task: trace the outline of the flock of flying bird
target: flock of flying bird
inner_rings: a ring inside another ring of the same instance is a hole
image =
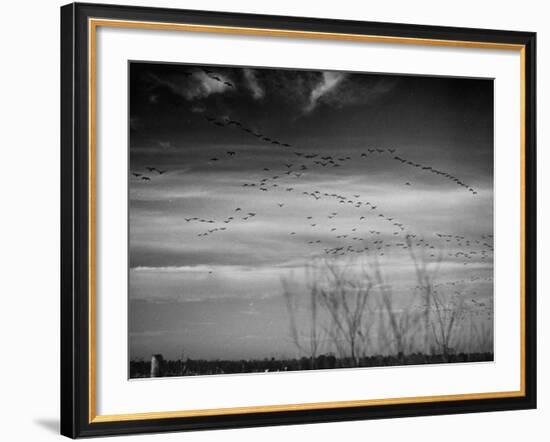
[[[197,68],[196,70],[190,69],[181,71],[180,73],[185,76],[188,77],[194,76],[197,71],[204,73],[208,77],[213,80],[231,88],[235,88],[234,84],[222,78],[215,72],[211,70],[203,68]]]
[[[137,178],[143,181],[151,181],[151,174],[155,173],[159,175],[162,175],[168,171],[166,170],[162,170],[155,167],[153,167],[147,166],[146,169],[149,173],[149,175],[146,175],[144,171],[143,173],[137,172],[131,172],[132,175]]]
[[[333,256],[341,256],[353,253],[359,254],[372,252],[382,256],[392,249],[407,249],[409,243],[421,248],[429,253],[430,258],[441,258],[441,244],[462,248],[455,252],[447,252],[448,258],[462,261],[465,266],[478,256],[481,261],[489,260],[493,250],[492,235],[469,239],[463,236],[437,233],[435,242],[429,242],[415,234],[402,222],[378,209],[378,204],[365,199],[359,194],[348,195],[315,189],[301,190],[303,197],[315,201],[330,200],[341,206],[357,209],[357,219],[361,226],[347,229],[337,223],[339,211],[333,211],[320,217],[307,216],[305,221],[314,232],[304,239],[309,246],[321,246],[322,254]],[[205,119],[208,124],[223,130],[235,129],[275,148],[279,148],[288,154],[287,159],[276,171],[269,167],[263,168],[261,178],[242,183],[242,187],[261,192],[298,192],[296,186],[288,183],[288,179],[299,179],[304,175],[323,168],[335,168],[382,156],[417,170],[422,173],[432,174],[449,180],[476,196],[478,191],[454,175],[431,166],[415,162],[396,154],[396,148],[367,148],[357,156],[343,155],[323,155],[319,153],[300,150],[289,143],[276,139],[252,128],[240,121],[228,118],[217,118],[206,114]],[[206,229],[196,235],[202,238],[227,231],[232,223],[253,219],[258,213],[237,207],[233,212],[221,220],[198,217],[184,218],[187,223],[201,223],[206,225]],[[136,179],[146,182],[167,172],[156,167],[146,166],[147,172],[131,172]],[[239,154],[236,150],[228,150],[225,155],[209,158],[208,163],[212,165],[218,164],[224,159],[238,158]],[[223,83],[230,88],[236,86],[209,69],[201,69],[209,78]],[[381,230],[367,229],[367,223],[372,220],[380,221],[385,227]],[[284,210],[285,204],[273,196],[274,206]],[[297,231],[289,231],[290,236],[300,236]],[[412,186],[411,181],[402,184],[407,187]],[[315,238],[316,233],[322,234],[320,238]],[[395,241],[386,239],[389,234]],[[326,240],[329,233],[331,240]],[[185,74],[192,75],[192,71]]]
[[[417,168],[427,173],[431,173],[448,179],[472,193],[473,195],[477,195],[477,191],[471,186],[463,182],[462,180],[451,174],[437,169],[431,166],[418,163],[406,159],[396,155],[396,149],[392,148],[368,148],[367,151],[360,154],[360,159],[366,159],[369,155],[386,153],[390,155],[392,159],[406,165]],[[270,137],[245,126],[242,122],[227,118],[221,120],[211,116],[206,116],[206,121],[219,127],[234,127],[257,138],[258,140],[278,146],[290,148],[292,145]],[[306,153],[298,151],[293,151],[293,154],[305,160],[312,160],[314,165],[325,167],[338,167],[342,166],[342,162],[353,160],[351,156],[324,156],[314,153]],[[308,164],[300,164],[297,170],[302,171],[308,170]],[[231,151],[226,154],[233,156],[237,152]],[[285,164],[286,167],[290,169],[294,164]],[[213,158],[209,161],[218,161],[220,158]],[[405,185],[410,186],[411,182],[406,182]],[[286,174],[290,174],[288,170]]]

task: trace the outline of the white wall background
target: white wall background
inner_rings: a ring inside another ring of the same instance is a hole
[[[58,439],[59,375],[59,28],[59,0],[28,0],[3,4],[0,45],[1,60],[0,75],[1,160],[0,167],[0,294],[0,330],[2,350],[0,362],[0,438],[9,441],[44,441]],[[502,441],[528,440],[543,441],[550,435],[550,390],[548,378],[550,347],[545,339],[550,333],[550,321],[545,321],[543,315],[550,303],[545,297],[547,282],[543,276],[545,259],[550,251],[550,240],[542,227],[550,217],[550,209],[542,191],[550,185],[550,174],[543,173],[549,154],[544,149],[548,136],[544,126],[547,117],[546,106],[550,101],[547,84],[549,73],[548,48],[550,44],[550,13],[544,2],[533,0],[519,2],[466,0],[447,2],[426,0],[381,2],[359,2],[355,0],[340,0],[331,2],[284,0],[261,2],[250,0],[152,0],[138,1],[124,0],[127,4],[272,14],[534,31],[538,32],[539,258],[539,404],[538,410],[283,427],[130,437],[123,440],[241,441],[310,440],[326,441],[351,439],[433,441],[495,440]]]

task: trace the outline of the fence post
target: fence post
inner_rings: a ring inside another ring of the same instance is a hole
[[[161,377],[164,375],[163,370],[164,360],[162,354],[154,354],[151,359],[151,366],[150,377]]]

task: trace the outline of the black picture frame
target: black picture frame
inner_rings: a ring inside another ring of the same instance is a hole
[[[321,19],[213,12],[158,8],[74,3],[61,7],[61,333],[61,434],[72,438],[109,435],[245,427],[433,415],[536,408],[536,108],[536,33],[524,32]],[[89,208],[90,194],[88,141],[89,137],[89,18],[168,23],[180,23],[262,29],[274,29],[304,32],[345,34],[497,44],[520,45],[524,53],[524,214],[524,268],[522,285],[524,293],[524,394],[520,396],[346,407],[233,414],[210,416],[149,418],[134,420],[95,421],[90,411],[93,406],[90,395],[90,257],[91,251],[88,233],[91,222]]]

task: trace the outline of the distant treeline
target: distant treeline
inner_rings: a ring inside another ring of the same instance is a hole
[[[420,353],[398,356],[384,356],[380,355],[361,357],[358,364],[351,358],[338,358],[332,355],[321,355],[315,358],[281,359],[229,360],[196,360],[192,359],[180,360],[163,360],[162,363],[160,376],[168,377],[173,376],[188,376],[243,373],[273,372],[307,370],[389,366],[470,362],[493,361],[493,353],[487,352],[483,353],[461,353],[450,355],[437,354],[429,355]],[[130,378],[137,378],[150,377],[151,371],[151,361],[134,360],[130,362]]]

